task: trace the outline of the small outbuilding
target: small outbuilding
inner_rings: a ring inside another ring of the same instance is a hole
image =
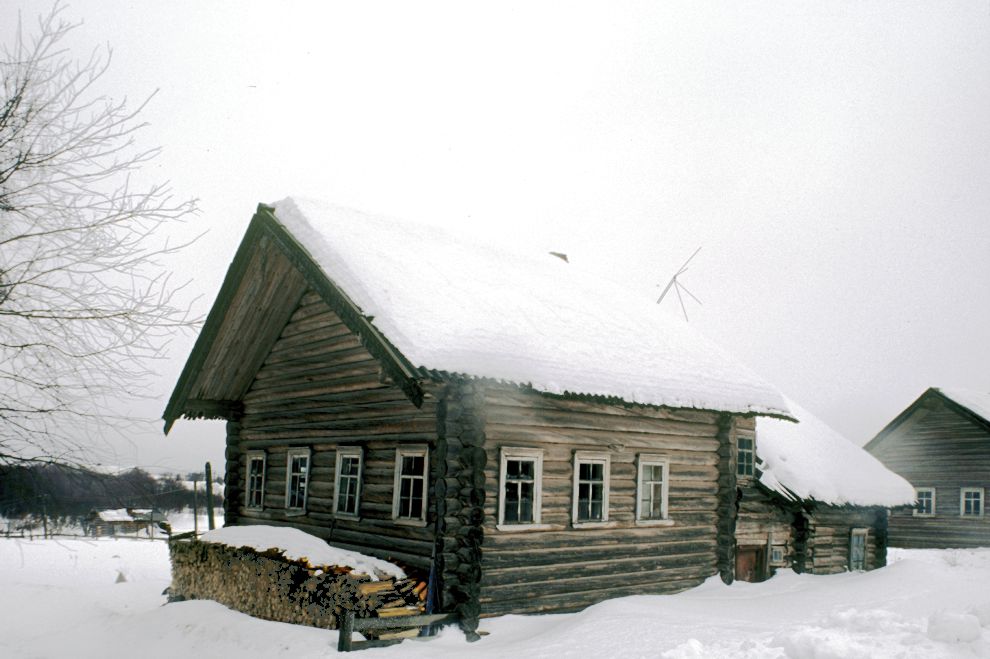
[[[86,520],[87,534],[95,537],[134,534],[147,527],[149,523],[145,520],[135,518],[127,508],[118,509],[92,510]]]
[[[990,517],[985,514],[987,489],[990,485],[990,393],[961,389],[929,388],[874,437],[865,448],[892,470],[904,477],[913,485],[917,503],[912,510],[894,510],[890,517],[890,541],[893,546],[912,548],[940,548],[990,546]]]
[[[907,481],[883,466],[879,461],[790,399],[786,403],[799,424],[767,417],[740,422],[737,442],[738,514],[736,528],[736,578],[760,582],[781,567],[814,574],[829,574],[843,571],[876,569],[886,564],[887,530],[887,510],[912,506],[915,492]]]

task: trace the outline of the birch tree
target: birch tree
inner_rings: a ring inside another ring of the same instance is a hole
[[[173,334],[190,323],[187,306],[177,303],[177,290],[161,260],[185,245],[168,243],[162,236],[197,210],[195,200],[175,200],[168,184],[140,182],[141,172],[160,153],[158,148],[139,148],[136,138],[144,125],[139,118],[149,99],[135,106],[100,94],[97,90],[111,62],[111,49],[96,49],[80,59],[71,55],[65,39],[79,24],[64,19],[64,8],[57,5],[28,30],[22,24],[0,54],[2,93],[0,100],[0,462],[46,461],[85,461],[90,443],[124,418],[109,411],[119,399],[140,392]]]

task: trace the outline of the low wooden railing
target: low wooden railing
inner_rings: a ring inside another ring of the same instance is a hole
[[[374,618],[356,618],[354,611],[348,611],[338,618],[338,652],[346,652],[376,647],[384,647],[400,643],[407,638],[419,636],[422,628],[428,626],[455,623],[459,620],[455,614],[396,615]],[[352,632],[362,633],[366,631],[378,631],[377,637],[369,640],[352,641]],[[387,630],[403,630],[391,633]]]

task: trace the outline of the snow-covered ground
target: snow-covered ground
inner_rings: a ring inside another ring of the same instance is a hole
[[[892,551],[893,564],[883,570],[823,577],[783,573],[763,584],[738,583],[728,588],[715,579],[679,595],[629,597],[603,603],[576,614],[547,616],[508,616],[482,621],[482,629],[490,633],[477,643],[467,644],[459,630],[448,629],[435,639],[409,641],[394,647],[361,651],[360,657],[747,657],[853,658],[860,657],[990,657],[990,550]],[[35,540],[0,539],[0,657],[239,657],[317,657],[335,654],[336,632],[257,620],[205,600],[164,605],[162,591],[169,583],[166,543],[156,541],[63,539]]]

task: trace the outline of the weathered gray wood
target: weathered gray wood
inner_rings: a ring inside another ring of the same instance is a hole
[[[889,541],[892,546],[919,548],[990,546],[990,515],[965,518],[960,515],[960,488],[973,487],[984,488],[984,507],[990,497],[990,430],[963,409],[934,390],[929,390],[901,415],[905,417],[896,427],[884,431],[867,445],[868,449],[889,468],[904,477],[916,487],[935,487],[935,516],[915,516],[910,508],[893,509],[889,521]]]

